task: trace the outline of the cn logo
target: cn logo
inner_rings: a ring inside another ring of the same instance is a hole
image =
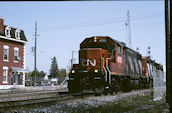
[[[89,65],[96,66],[96,59],[94,59],[93,63],[90,59],[84,60],[83,58],[82,62],[82,66],[88,66]]]

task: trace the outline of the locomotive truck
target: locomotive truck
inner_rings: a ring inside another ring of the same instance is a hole
[[[154,61],[149,58],[151,57],[142,57],[142,55],[138,52],[131,49],[127,47],[125,43],[115,40],[108,36],[93,36],[95,37],[90,37],[85,39],[80,45],[79,56],[79,63],[77,64],[73,64],[73,65],[69,74],[68,86],[69,92],[81,92],[90,90],[94,92],[102,91],[105,92],[109,92],[111,93],[116,92],[120,90],[125,91],[129,91],[133,89],[144,88],[148,88],[146,87],[152,86],[152,82],[153,70],[156,69],[163,70],[163,69],[162,65],[157,63]]]

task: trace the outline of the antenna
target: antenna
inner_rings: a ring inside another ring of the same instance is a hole
[[[131,41],[131,33],[130,22],[130,18],[129,9],[127,12],[127,22],[125,24],[127,28],[128,32],[128,37],[126,39],[126,44],[131,48],[132,48]]]
[[[139,47],[138,48],[137,46],[136,51],[139,52]]]
[[[149,45],[148,48],[147,53],[150,58],[151,50],[150,52],[151,47]]]

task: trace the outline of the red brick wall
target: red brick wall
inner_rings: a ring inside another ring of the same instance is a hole
[[[24,68],[23,65],[23,61],[24,59],[23,60],[24,55],[23,57],[24,53],[24,44],[22,43],[20,43],[12,41],[1,39],[0,40],[0,85],[11,85],[11,81],[10,76],[11,67],[17,67]],[[8,62],[4,61],[3,60],[3,46],[6,45],[9,47],[9,60]],[[3,66],[7,66],[8,68],[8,84],[4,84],[3,81]],[[21,57],[21,60],[17,63],[14,62],[14,47],[20,48],[19,49],[19,57]],[[19,79],[20,82],[19,82],[20,84],[18,85],[23,85],[21,84],[23,81],[22,82],[23,78],[23,75],[20,81]]]
[[[4,20],[0,18],[0,33],[3,33],[4,31]]]

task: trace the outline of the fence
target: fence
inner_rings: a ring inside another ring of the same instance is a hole
[[[162,71],[158,70],[154,70],[153,75],[153,83],[154,97],[153,101],[154,99],[154,101],[162,99],[166,94],[166,73]]]

